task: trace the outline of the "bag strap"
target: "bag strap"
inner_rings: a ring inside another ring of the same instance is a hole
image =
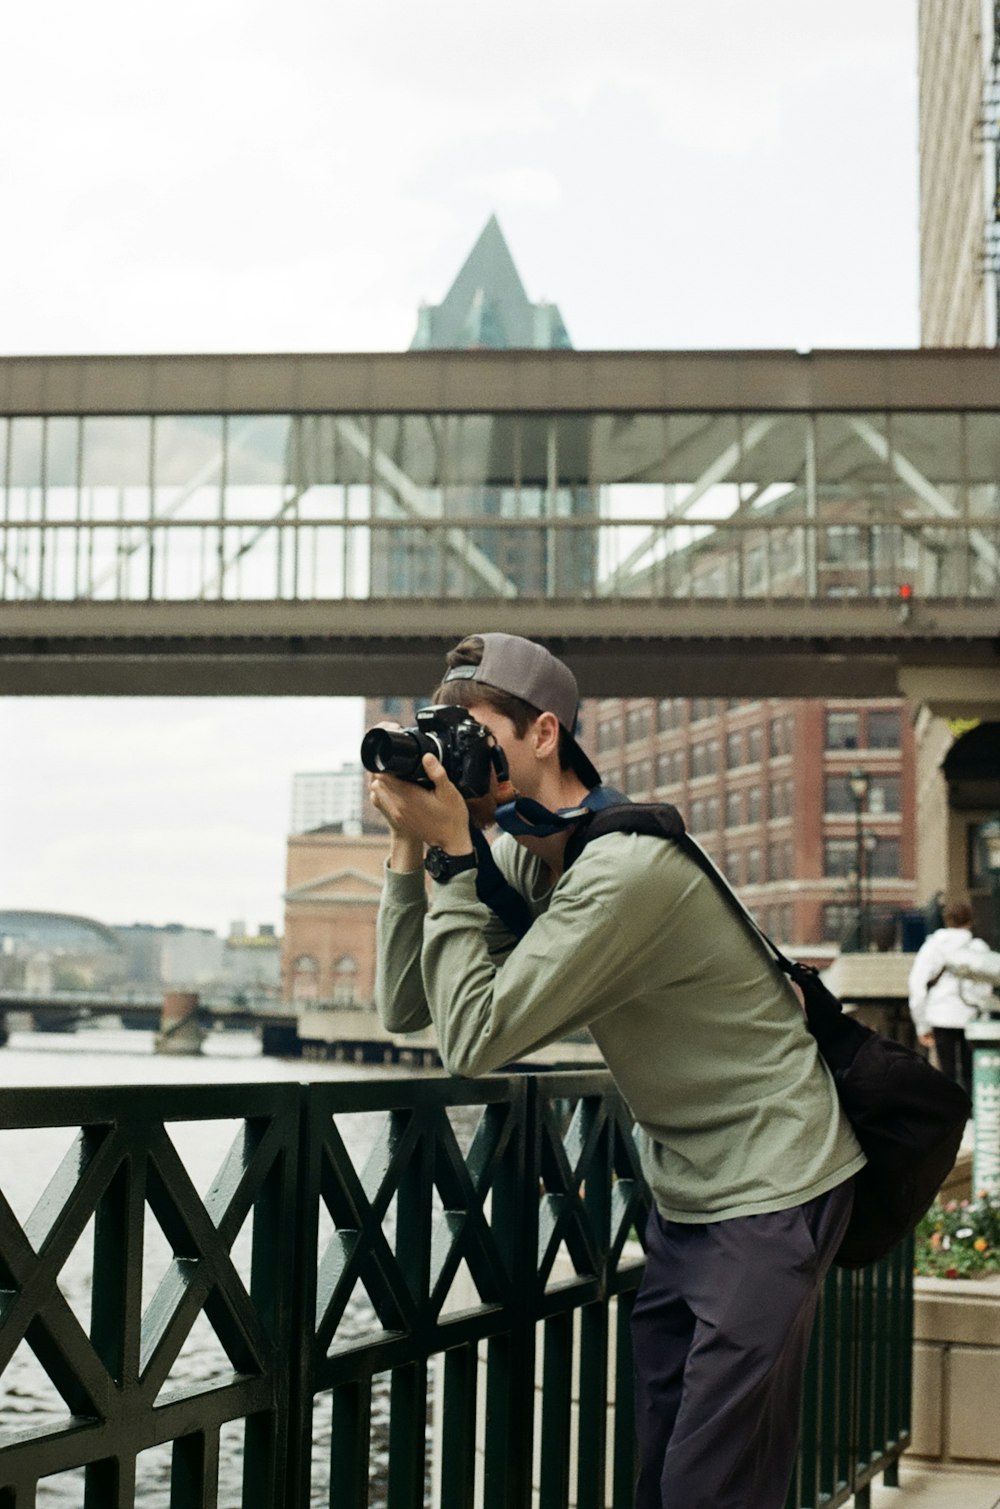
[[[733,912],[763,945],[779,968],[802,991],[810,1028],[820,1041],[833,1028],[843,1011],[842,1004],[822,982],[816,967],[788,958],[758,924],[720,870],[687,831],[681,813],[669,803],[640,805],[635,804],[607,809],[582,822],[571,838],[566,851],[566,867],[572,864],[589,842],[608,833],[617,832],[644,834],[672,840],[703,872],[721,894]]]
[[[477,898],[493,911],[511,934],[519,941],[525,936],[533,922],[533,913],[521,893],[507,881],[492,855],[491,847],[482,831],[470,823],[470,832],[477,859],[476,886]],[[592,790],[584,801],[586,806],[594,817],[601,811],[627,803],[628,799],[620,791],[602,785]]]
[[[476,889],[478,899],[491,909],[512,935],[520,940],[526,934],[532,923],[532,913],[527,903],[519,892],[507,882],[492,855],[490,844],[479,829],[471,828],[470,832],[477,858]]]

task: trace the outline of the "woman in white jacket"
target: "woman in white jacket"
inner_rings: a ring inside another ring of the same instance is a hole
[[[990,952],[986,944],[971,933],[972,910],[967,900],[953,900],[944,905],[944,925],[927,938],[916,955],[909,977],[909,1007],[920,1042],[927,1046],[934,1045],[939,1064],[944,1073],[961,1084],[971,1093],[972,1083],[971,1048],[964,1034],[965,1026],[990,1004],[993,989],[989,984],[963,979],[954,974],[950,966],[980,962]]]

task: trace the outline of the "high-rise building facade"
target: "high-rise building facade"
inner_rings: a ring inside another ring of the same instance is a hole
[[[307,772],[293,774],[291,834],[299,834],[330,825],[338,825],[344,833],[361,832],[363,793],[363,770],[358,762],[350,762],[331,772]]]
[[[921,343],[933,346],[995,346],[1000,340],[1000,6],[993,0],[919,0],[920,279]],[[971,719],[948,724],[927,704],[915,709],[915,826],[918,833],[917,886],[923,896],[939,891],[969,892],[978,931],[1000,946],[989,881],[982,869],[977,836],[981,824],[1000,810],[1000,767],[994,759],[992,781],[955,778],[969,757],[975,765],[979,746],[1000,744],[1000,698],[992,724]],[[1000,519],[1000,479],[986,477],[973,506],[985,518]]]
[[[993,0],[919,0],[920,269],[921,344],[932,346],[993,346],[998,340],[997,282],[1000,271],[1000,195],[998,189],[1000,122],[1000,20]]]

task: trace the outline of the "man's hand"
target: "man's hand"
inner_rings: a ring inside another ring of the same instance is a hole
[[[444,768],[432,754],[426,754],[422,762],[425,773],[434,783],[434,789],[430,790],[385,774],[373,775],[371,783],[372,803],[386,819],[393,831],[394,839],[390,862],[391,869],[417,869],[422,861],[422,845],[437,846],[452,855],[468,854],[473,849],[469,828],[469,813],[464,799],[446,775]]]
[[[932,1030],[919,1034],[919,1040],[920,1044],[926,1047],[930,1047],[934,1045],[934,1038]]]

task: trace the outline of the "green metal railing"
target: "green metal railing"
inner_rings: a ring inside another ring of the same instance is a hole
[[[644,1262],[638,1239],[649,1204],[625,1108],[604,1072],[457,1080],[440,1076],[309,1085],[11,1091],[0,1104],[0,1129],[70,1128],[76,1134],[32,1211],[21,1220],[0,1194],[0,1509],[83,1503],[86,1509],[236,1509],[306,1509],[306,1505],[515,1509],[576,1504],[582,1509],[630,1505],[634,1465],[629,1316]],[[830,1275],[809,1361],[802,1453],[790,1506],[865,1502],[872,1476],[891,1472],[908,1439],[912,1284],[906,1251],[862,1275]],[[9,1409],[4,1389],[25,1346],[52,1384],[62,1409]],[[199,1325],[210,1329],[222,1365],[180,1367]],[[181,1152],[184,1130],[202,1156],[214,1137],[223,1153],[206,1178],[195,1178]],[[70,1303],[67,1274],[85,1258],[87,1307]],[[147,1281],[154,1234],[163,1252],[158,1284]],[[75,1473],[82,1484],[71,1499],[57,1493]]]

